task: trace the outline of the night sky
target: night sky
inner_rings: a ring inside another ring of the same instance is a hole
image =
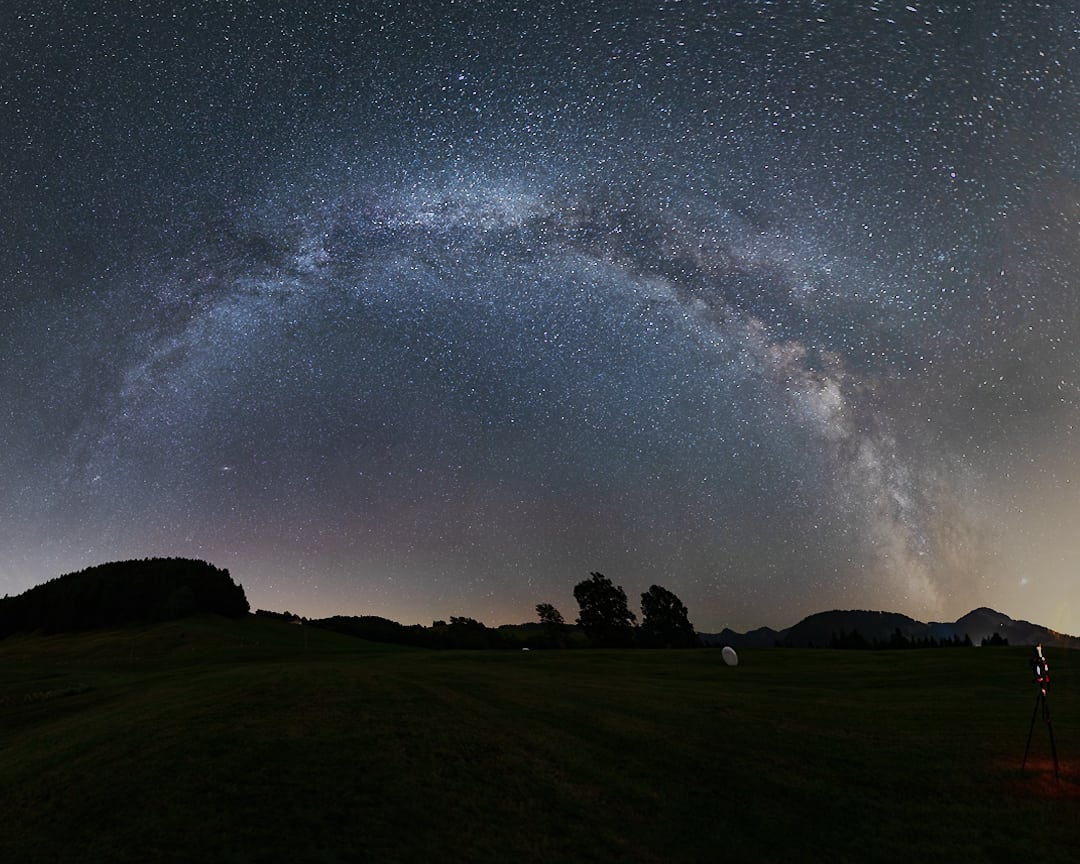
[[[983,604],[1075,635],[1080,624],[1080,12],[1073,2],[456,2],[5,2],[0,18],[0,594],[103,561],[158,555],[201,557],[229,570],[255,606],[310,616],[376,614],[413,624],[464,614],[491,625],[532,620],[541,601],[577,617],[572,586],[596,570],[625,587],[633,610],[650,583],[675,591],[698,629],[782,627],[825,608],[870,608],[947,621]]]

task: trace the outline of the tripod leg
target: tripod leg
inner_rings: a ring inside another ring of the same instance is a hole
[[[1040,706],[1040,699],[1037,695],[1036,699],[1026,744],[1021,768],[1024,770],[1026,763],[1035,722]]]
[[[1059,779],[1059,772],[1058,759],[1054,734],[1050,717],[1049,708],[1043,696],[1044,706],[1044,715],[1049,732],[1051,745],[1055,768],[1055,780]]]

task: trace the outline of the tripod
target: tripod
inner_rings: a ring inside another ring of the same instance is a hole
[[[1046,691],[1046,687],[1040,687],[1037,693],[1022,764],[1022,771],[1025,767],[1030,745],[1037,714],[1042,707],[1042,716],[1048,728],[1055,769],[1055,779],[1059,779],[1058,759]]]

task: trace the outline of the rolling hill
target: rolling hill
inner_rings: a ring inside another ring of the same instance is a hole
[[[233,581],[228,572],[203,561],[180,558],[147,558],[102,564],[57,577],[15,596],[0,599],[0,638],[14,633],[38,631],[53,633],[116,627],[139,621],[165,621],[202,613],[213,613],[231,617],[245,616],[250,609],[243,588]]]
[[[899,613],[859,610],[834,610],[810,615],[791,627],[780,630],[766,628],[740,633],[727,629],[716,634],[699,634],[705,645],[729,645],[736,648],[789,647],[827,647],[835,637],[856,633],[868,643],[888,643],[897,631],[907,640],[914,642],[922,640],[962,640],[968,636],[975,645],[996,635],[1012,645],[1039,645],[1080,649],[1080,638],[1060,633],[1049,628],[1023,620],[1017,620],[987,607],[980,607],[952,622],[921,622]]]

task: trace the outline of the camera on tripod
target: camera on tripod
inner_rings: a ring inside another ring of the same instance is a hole
[[[1049,666],[1042,652],[1042,644],[1037,644],[1034,648],[1034,655],[1029,662],[1032,670],[1033,678],[1033,683],[1041,689],[1044,693],[1048,687],[1050,682]]]
[[[1036,644],[1029,663],[1032,670],[1033,682],[1038,689],[1029,729],[1029,733],[1021,766],[1021,771],[1025,768],[1036,718],[1041,710],[1043,719],[1048,729],[1054,763],[1055,778],[1059,778],[1059,765],[1049,707],[1047,693],[1050,680],[1049,665],[1042,653],[1042,644]]]

